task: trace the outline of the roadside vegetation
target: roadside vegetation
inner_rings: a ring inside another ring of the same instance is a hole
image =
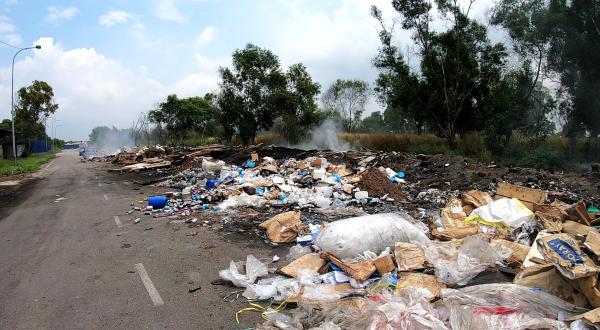
[[[381,43],[372,62],[379,74],[375,81],[369,82],[351,77],[341,77],[328,86],[322,86],[313,80],[307,68],[300,62],[283,68],[277,55],[270,50],[250,43],[232,53],[232,67],[220,67],[220,88],[202,96],[183,98],[173,94],[157,102],[154,108],[140,114],[138,120],[128,129],[101,127],[96,129],[125,132],[136,144],[159,144],[188,145],[212,143],[247,144],[270,141],[277,144],[297,145],[308,139],[323,122],[335,122],[340,138],[356,147],[360,146],[379,150],[418,153],[464,155],[477,159],[515,165],[549,168],[585,168],[590,162],[599,162],[600,102],[596,95],[600,85],[600,41],[594,15],[600,11],[600,3],[591,1],[498,0],[492,10],[489,21],[479,21],[461,1],[435,0],[392,1],[397,17],[389,18],[374,5],[370,11]],[[493,42],[488,36],[489,25],[506,32],[510,40],[506,42]],[[373,97],[383,110],[367,113],[365,107]],[[94,142],[100,136],[93,131],[89,138]],[[409,42],[400,34],[412,36]]]
[[[59,150],[57,149],[52,151],[32,154],[26,157],[18,158],[15,166],[12,158],[10,159],[4,159],[0,160],[0,176],[7,176],[35,172],[44,164],[55,158],[56,154]]]

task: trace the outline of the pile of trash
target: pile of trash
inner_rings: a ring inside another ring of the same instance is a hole
[[[499,182],[493,199],[488,193],[476,190],[466,191],[449,200],[446,205],[432,216],[417,220],[405,213],[382,213],[349,218],[317,225],[302,223],[300,210],[283,212],[260,224],[272,242],[292,244],[284,266],[273,268],[279,257],[265,263],[250,254],[245,261],[231,261],[229,268],[220,271],[218,284],[227,284],[242,288],[250,306],[235,314],[238,324],[245,313],[259,312],[266,321],[257,329],[592,329],[600,324],[600,288],[598,284],[600,269],[600,233],[594,225],[600,223],[600,210],[581,201],[568,205],[557,200],[548,202],[548,192]]]
[[[175,156],[186,165],[156,185],[173,191],[148,198],[146,207],[133,206],[129,213],[142,212],[147,216],[197,224],[214,214],[237,214],[246,209],[273,216],[260,224],[251,222],[273,245],[290,244],[288,256],[260,260],[249,254],[245,261],[231,261],[228,269],[221,270],[215,284],[226,284],[241,288],[250,305],[235,314],[239,325],[245,313],[259,312],[266,321],[258,329],[569,329],[588,329],[600,324],[600,287],[598,283],[600,247],[600,210],[591,203],[573,199],[578,195],[499,182],[486,182],[484,187],[461,189],[431,177],[431,172],[464,165],[446,163],[417,155],[418,165],[400,167],[394,166],[404,155],[364,152],[332,153],[298,153],[279,158],[244,149],[224,155],[222,147],[211,146],[186,152],[168,152],[157,158],[143,152],[116,157],[137,162],[123,165],[143,169],[152,157],[161,162],[173,161]],[[323,216],[306,221],[307,214],[337,214],[334,218]],[[510,168],[507,175],[519,174]],[[271,155],[287,151],[271,150]]]
[[[342,164],[335,165],[328,162],[325,158],[311,157],[301,160],[290,158],[283,161],[279,161],[267,156],[261,158],[254,152],[250,158],[240,166],[213,159],[203,158],[200,167],[186,169],[157,184],[156,186],[174,188],[181,191],[166,192],[167,203],[164,207],[156,208],[153,204],[143,209],[138,209],[156,217],[181,215],[186,216],[195,211],[210,209],[214,211],[225,211],[241,207],[263,208],[278,207],[305,209],[316,208],[323,210],[339,210],[343,213],[348,208],[397,202],[405,197],[399,185],[404,183],[404,173],[395,171],[390,168],[375,169],[362,167],[350,168]]]

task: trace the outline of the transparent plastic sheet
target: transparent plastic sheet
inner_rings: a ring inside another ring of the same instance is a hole
[[[257,278],[264,276],[268,274],[267,266],[252,255],[248,255],[246,259],[245,268],[245,272],[246,273],[242,274],[237,264],[233,261],[230,262],[229,269],[219,271],[219,276],[223,279],[232,282],[235,286],[240,287],[246,287],[251,284],[255,282]]]
[[[385,291],[370,299],[359,299],[360,303],[353,305],[351,300],[345,299],[322,305],[317,309],[312,305],[301,303],[299,307],[291,312],[294,321],[286,323],[287,329],[296,329],[300,323],[304,329],[370,329],[374,330],[385,329],[435,329],[444,330],[449,329],[441,319],[441,314],[417,291],[408,290],[400,296],[395,296],[389,291]],[[262,325],[269,325],[273,326],[274,322],[269,321]],[[262,327],[258,329],[271,329],[273,328]]]
[[[465,285],[479,273],[510,256],[512,251],[501,246],[494,246],[490,244],[490,239],[483,235],[475,235],[466,238],[460,248],[451,242],[443,242],[433,241],[424,249],[428,262],[432,264],[435,268],[436,276],[441,281],[450,285]]]
[[[584,320],[574,320],[569,326],[569,330],[589,330],[600,329],[600,327],[592,325],[587,324]]]
[[[509,309],[499,309],[480,307],[464,306],[453,304],[448,306],[450,315],[449,322],[452,329],[471,330],[489,329],[502,330],[548,329],[564,330],[569,329],[564,322],[540,317],[535,317],[520,311]]]
[[[304,246],[297,244],[290,248],[289,252],[286,256],[286,260],[290,261],[290,262],[295,260],[306,254],[311,253],[311,249],[307,246]]]
[[[242,295],[243,296],[248,299],[260,299],[260,300],[273,298],[276,301],[283,301],[292,296],[294,296],[300,293],[300,286],[297,280],[293,278],[289,278],[281,276],[274,277],[260,280],[255,284],[249,284]]]
[[[441,289],[441,297],[446,304],[454,304],[477,307],[490,307],[490,306],[510,308],[537,318],[547,318],[557,320],[563,320],[569,317],[583,313],[589,310],[584,308],[578,307],[559,298],[553,295],[527,287],[514,284],[484,284],[458,289]]]
[[[316,238],[315,243],[319,248],[332,254],[342,259],[351,259],[356,257],[366,251],[371,251],[377,254],[381,252],[387,247],[392,247],[397,242],[425,243],[430,241],[426,235],[416,226],[399,215],[392,213],[386,213],[384,214],[379,214],[356,217],[337,221],[330,224],[321,231],[320,235]]]

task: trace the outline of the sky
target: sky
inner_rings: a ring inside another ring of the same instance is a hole
[[[301,61],[324,91],[335,79],[362,79],[372,84],[379,73],[371,64],[379,46],[377,23],[370,15],[369,6],[376,4],[391,23],[396,16],[389,0],[174,0],[105,0],[101,1],[77,0],[0,0],[0,41],[19,47],[42,46],[41,50],[28,50],[20,53],[15,62],[15,91],[37,79],[46,81],[54,88],[55,100],[59,107],[54,120],[49,120],[47,132],[51,135],[54,124],[57,137],[67,140],[85,140],[93,128],[102,125],[129,128],[140,113],[151,110],[168,95],[174,93],[181,97],[201,96],[218,88],[217,68],[229,65],[232,52],[250,43],[272,50],[279,58],[283,68]],[[11,62],[17,49],[0,44],[0,118],[10,118]],[[479,0],[473,11],[475,16],[484,19],[494,0]],[[410,50],[410,34],[399,30],[396,41]],[[367,112],[380,110],[373,97],[367,105]]]

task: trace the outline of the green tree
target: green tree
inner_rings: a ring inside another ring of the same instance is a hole
[[[397,46],[393,44],[394,37],[392,28],[387,27],[380,10],[373,5],[371,13],[379,21],[381,28],[379,34],[382,45],[373,64],[382,71],[377,83],[379,98],[387,103],[386,109],[392,109],[406,117],[420,128],[425,123],[446,139],[451,147],[455,147],[456,135],[480,128],[484,125],[483,108],[488,98],[492,96],[492,87],[501,79],[506,53],[503,44],[493,44],[488,40],[486,28],[468,17],[469,13],[459,6],[458,1],[442,0],[435,1],[437,14],[435,14],[431,2],[423,0],[393,0],[393,7],[400,15],[402,28],[410,31],[420,57],[420,71],[414,71],[409,68]],[[449,30],[438,32],[431,27],[432,16],[439,16],[449,24]]]
[[[338,113],[343,121],[344,128],[348,131],[354,130],[360,122],[361,116],[364,111],[364,107],[368,99],[369,91],[369,87],[367,82],[359,80],[347,80],[337,79],[327,90],[321,98],[325,108]]]
[[[538,66],[547,75],[558,78],[560,86],[558,95],[561,99],[560,109],[567,122],[564,129],[568,135],[582,135],[587,131],[593,136],[600,134],[600,101],[596,95],[600,87],[600,2],[585,0],[554,0],[546,1],[524,0],[501,0],[495,8],[492,23],[505,27],[522,60],[532,62],[533,54],[540,52]]]
[[[286,75],[281,71],[279,61],[276,55],[269,50],[261,48],[252,44],[247,44],[245,48],[236,50],[232,56],[233,69],[223,67],[219,69],[221,80],[221,91],[218,101],[219,107],[223,113],[221,120],[223,124],[225,138],[230,140],[236,131],[245,145],[252,143],[259,129],[268,129],[273,125],[273,121],[278,115],[277,106],[290,101],[282,101],[282,94],[286,89]]]
[[[56,112],[59,106],[54,101],[54,93],[52,88],[47,82],[35,80],[30,86],[20,88],[17,92],[17,101],[15,107],[15,130],[25,139],[30,143],[37,137],[41,138],[46,136],[45,131],[44,122],[48,117]]]
[[[148,115],[149,120],[154,123],[160,125],[164,125],[170,137],[178,141],[180,141],[187,136],[189,132],[194,131],[202,135],[214,133],[218,124],[219,111],[212,103],[212,95],[208,94],[204,97],[193,97],[180,99],[175,95],[169,95],[165,101],[160,103],[155,110],[150,111]]]
[[[282,119],[282,134],[288,142],[295,144],[306,136],[308,128],[319,121],[320,116],[315,98],[320,89],[320,85],[313,81],[306,69],[302,64],[294,64],[288,70],[286,74],[287,84],[286,90],[278,92],[275,97],[276,107],[279,111]]]
[[[375,111],[368,116],[363,119],[360,124],[360,130],[367,132],[379,132],[387,130],[387,126],[383,116],[380,111]]]

